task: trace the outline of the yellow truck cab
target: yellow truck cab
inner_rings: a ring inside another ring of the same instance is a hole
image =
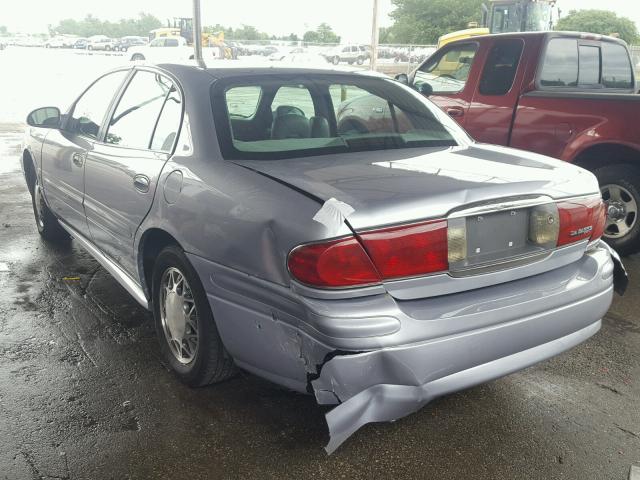
[[[457,31],[449,33],[439,37],[437,47],[440,48],[449,43],[455,41],[473,37],[477,36],[486,35],[490,33],[489,28],[483,27],[476,27]]]

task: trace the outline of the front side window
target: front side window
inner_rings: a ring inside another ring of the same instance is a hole
[[[105,116],[113,98],[129,72],[127,71],[118,71],[106,75],[97,80],[80,98],[76,103],[70,118],[69,129],[92,139],[96,139]]]
[[[166,39],[165,47],[175,47],[179,46],[178,40],[176,39]]]
[[[153,131],[166,97],[173,85],[164,77],[156,73],[145,71],[138,71],[127,87],[109,123],[105,141],[110,144],[139,149],[145,149],[149,148]]]
[[[547,87],[576,87],[578,84],[578,54],[577,39],[572,39],[556,38],[550,40],[547,47],[541,74],[540,79],[540,85]]]
[[[629,56],[625,47],[621,45],[609,42],[602,42],[602,82],[605,88],[632,89],[634,80],[632,68]]]
[[[450,94],[460,92],[464,87],[468,79],[470,71],[477,49],[477,44],[466,44],[453,47],[447,51],[428,61],[417,70],[415,75],[414,82],[417,88],[423,83],[429,83],[435,93],[446,93]]]
[[[518,67],[524,44],[522,40],[515,39],[513,40],[507,40],[497,41],[489,53],[480,82],[479,90],[482,95],[503,95],[510,91],[512,87]]]
[[[443,126],[443,114],[417,94],[387,79],[349,76],[348,81],[343,76],[317,75],[310,79],[280,75],[258,77],[248,84],[234,84],[233,79],[212,87],[212,103],[219,140],[225,159],[268,159],[374,150],[458,145],[452,134],[458,127]],[[261,92],[255,116],[241,119],[233,113],[238,107],[231,100],[250,87]]]

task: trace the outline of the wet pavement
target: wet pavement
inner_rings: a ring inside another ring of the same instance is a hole
[[[357,432],[331,457],[322,448],[328,440],[324,412],[311,397],[287,392],[246,373],[219,385],[193,390],[179,383],[161,360],[150,316],[78,245],[58,249],[41,242],[34,225],[29,195],[17,167],[21,134],[18,125],[1,124],[0,129],[0,399],[0,479],[301,478],[329,478],[624,479],[631,464],[640,464],[640,289],[640,256],[625,259],[632,278],[626,297],[617,297],[600,333],[581,346],[550,361],[502,379],[434,401],[415,414],[393,423],[369,425]]]

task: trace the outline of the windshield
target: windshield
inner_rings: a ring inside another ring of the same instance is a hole
[[[545,31],[551,29],[552,17],[552,7],[550,3],[542,2],[537,2],[533,3],[530,3],[527,8],[527,15],[525,23],[525,31]]]
[[[217,132],[223,155],[229,159],[272,159],[387,149],[446,146],[458,145],[454,135],[460,135],[460,130],[433,105],[415,92],[389,79],[350,75],[293,75],[269,75],[222,80],[212,86],[212,102]]]

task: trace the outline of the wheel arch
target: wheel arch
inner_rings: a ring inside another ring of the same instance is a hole
[[[37,172],[34,159],[28,149],[25,149],[22,156],[22,165],[24,174],[28,189],[31,195],[33,195],[34,189],[35,184],[37,176]]]
[[[619,164],[628,164],[640,169],[640,150],[631,146],[619,143],[600,143],[588,147],[578,153],[574,158],[572,163],[588,170],[593,171],[599,168]]]
[[[175,237],[165,230],[155,227],[145,230],[140,239],[138,249],[138,268],[140,272],[140,279],[143,290],[147,298],[151,298],[153,268],[156,256],[166,247],[172,245],[182,248],[180,244]]]

